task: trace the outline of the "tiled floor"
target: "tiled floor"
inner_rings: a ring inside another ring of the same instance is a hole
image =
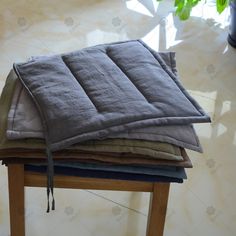
[[[1,0],[0,7],[0,92],[3,86],[6,76],[13,63],[26,60],[29,56],[65,52],[96,44],[127,39],[142,38],[156,50],[169,50],[177,52],[177,64],[182,82],[189,91],[212,117],[212,123],[197,125],[196,128],[204,149],[204,154],[189,152],[194,165],[194,169],[188,170],[188,179],[183,185],[173,184],[171,190],[165,232],[165,236],[236,236],[236,189],[235,185],[236,179],[236,92],[236,50],[228,46],[226,40],[227,35],[228,11],[219,17],[210,18],[215,15],[214,7],[210,5],[198,8],[193,12],[193,16],[186,22],[181,22],[173,16],[172,1],[166,1],[159,5],[154,1],[150,0],[128,1],[116,0],[112,1],[104,0],[93,1],[71,0],[65,1],[53,0],[49,1],[43,0],[34,1],[26,0]],[[143,193],[73,190],[56,190],[57,207],[56,211],[49,214],[45,214],[45,189],[35,189],[31,188],[26,190],[26,236],[45,236],[50,235],[65,236],[95,236],[138,236],[145,235],[149,195]],[[9,236],[9,222],[7,180],[7,172],[5,167],[0,167],[0,236]]]

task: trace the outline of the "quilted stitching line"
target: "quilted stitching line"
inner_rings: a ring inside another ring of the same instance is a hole
[[[118,65],[109,53],[109,49],[107,48],[106,54],[109,59],[118,67],[125,76],[134,86],[143,97],[148,103],[153,105],[143,93],[140,89],[132,80],[125,72],[120,65]]]
[[[99,112],[98,105],[96,105],[96,103],[89,94],[89,93],[85,88],[79,79],[74,73],[72,69],[70,67],[66,61],[63,57],[63,55],[61,58],[65,65],[69,70],[75,79],[84,91],[86,95],[89,99],[90,101],[98,112]]]

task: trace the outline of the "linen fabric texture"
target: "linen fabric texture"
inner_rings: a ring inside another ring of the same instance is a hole
[[[9,140],[29,138],[44,138],[43,128],[42,126],[40,117],[35,105],[25,89],[17,79],[16,83],[10,111],[8,115],[8,120],[7,137]],[[157,141],[169,143],[185,148],[197,151],[202,152],[202,149],[197,136],[191,123],[187,125],[156,126],[135,129],[131,130],[125,130],[121,133],[109,134],[106,138],[124,138],[127,140],[141,139],[142,140]],[[159,53],[160,57],[164,60],[166,64],[177,77],[176,70],[175,53],[171,52],[167,52],[165,53]]]
[[[183,125],[195,122],[209,122],[210,118],[182,86],[176,76],[165,63],[161,57],[140,40],[122,42],[91,47],[67,54],[40,58],[24,63],[14,65],[15,70],[22,83],[34,101],[40,114],[41,120],[43,125],[46,142],[51,151],[59,150],[79,142],[94,139],[105,139],[111,134],[142,127],[170,125]]]

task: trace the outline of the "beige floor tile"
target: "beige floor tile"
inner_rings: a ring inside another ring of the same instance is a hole
[[[215,16],[214,20],[208,17],[215,14],[214,8],[206,6],[197,8],[193,13],[193,17],[185,22],[180,22],[173,14],[172,1],[166,1],[160,4],[150,0],[133,0],[125,1],[91,0],[87,1],[77,0],[64,1],[52,0],[29,1],[29,0],[10,1],[2,0],[0,4],[0,92],[3,88],[5,79],[14,62],[24,61],[31,56],[55,54],[79,49],[87,46],[114,41],[141,38],[152,47],[157,50],[165,50],[176,51],[178,71],[181,80],[188,91],[212,117],[212,123],[195,125],[198,134],[204,150],[203,154],[188,151],[195,168],[187,170],[188,180],[183,184],[172,184],[166,223],[165,235],[172,236],[193,236],[198,235],[235,236],[236,207],[234,203],[236,195],[235,183],[236,177],[235,167],[236,139],[236,127],[235,123],[236,111],[236,69],[235,65],[236,57],[236,50],[227,45],[227,38],[228,11],[220,16]],[[145,228],[147,217],[149,194],[143,193],[73,190],[56,190],[57,210],[50,214],[46,214],[46,193],[45,189],[28,188],[26,192],[26,228],[27,236],[48,235],[63,235],[130,236],[145,235]],[[7,180],[7,172],[5,167],[0,166],[0,236],[9,236],[9,222]]]
[[[98,196],[98,190],[96,195],[89,191],[81,190],[60,190],[56,191],[57,199],[57,210],[51,214],[45,214],[45,189],[37,190],[38,194],[36,199],[35,196],[36,191],[30,188],[26,197],[30,199],[34,198],[34,200],[30,200],[27,209],[26,217],[28,225],[27,229],[28,235],[42,235],[42,231],[46,235],[66,235],[66,231],[68,235],[78,235],[78,231],[82,235],[115,235],[119,236],[124,235],[144,235],[145,231],[146,221],[147,219],[145,215],[116,203],[114,200],[112,200]],[[35,217],[38,219],[35,223]]]

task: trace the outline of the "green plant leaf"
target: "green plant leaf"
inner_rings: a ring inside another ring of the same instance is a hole
[[[175,0],[174,6],[177,7],[178,7],[179,4],[184,4],[184,0]]]
[[[194,7],[202,0],[175,0],[174,3],[174,5],[176,9],[175,14],[182,20],[186,20],[189,18],[193,7]],[[216,6],[218,13],[222,13],[224,10],[229,4],[231,0],[216,0]],[[163,0],[157,0],[159,2]],[[236,0],[232,0],[235,1],[236,1]]]
[[[180,1],[176,7],[176,12],[175,12],[177,16],[183,9],[184,5],[184,1],[181,1],[181,3]]]
[[[181,20],[187,20],[190,16],[191,11],[193,6],[193,1],[195,0],[184,0],[186,1],[181,1],[178,5],[176,10],[176,14],[180,19]]]
[[[186,20],[190,17],[191,9],[192,8],[187,7],[183,7],[182,11],[177,14],[181,20]]]
[[[218,13],[222,13],[227,6],[228,6],[229,2],[228,0],[216,0],[216,4]]]

